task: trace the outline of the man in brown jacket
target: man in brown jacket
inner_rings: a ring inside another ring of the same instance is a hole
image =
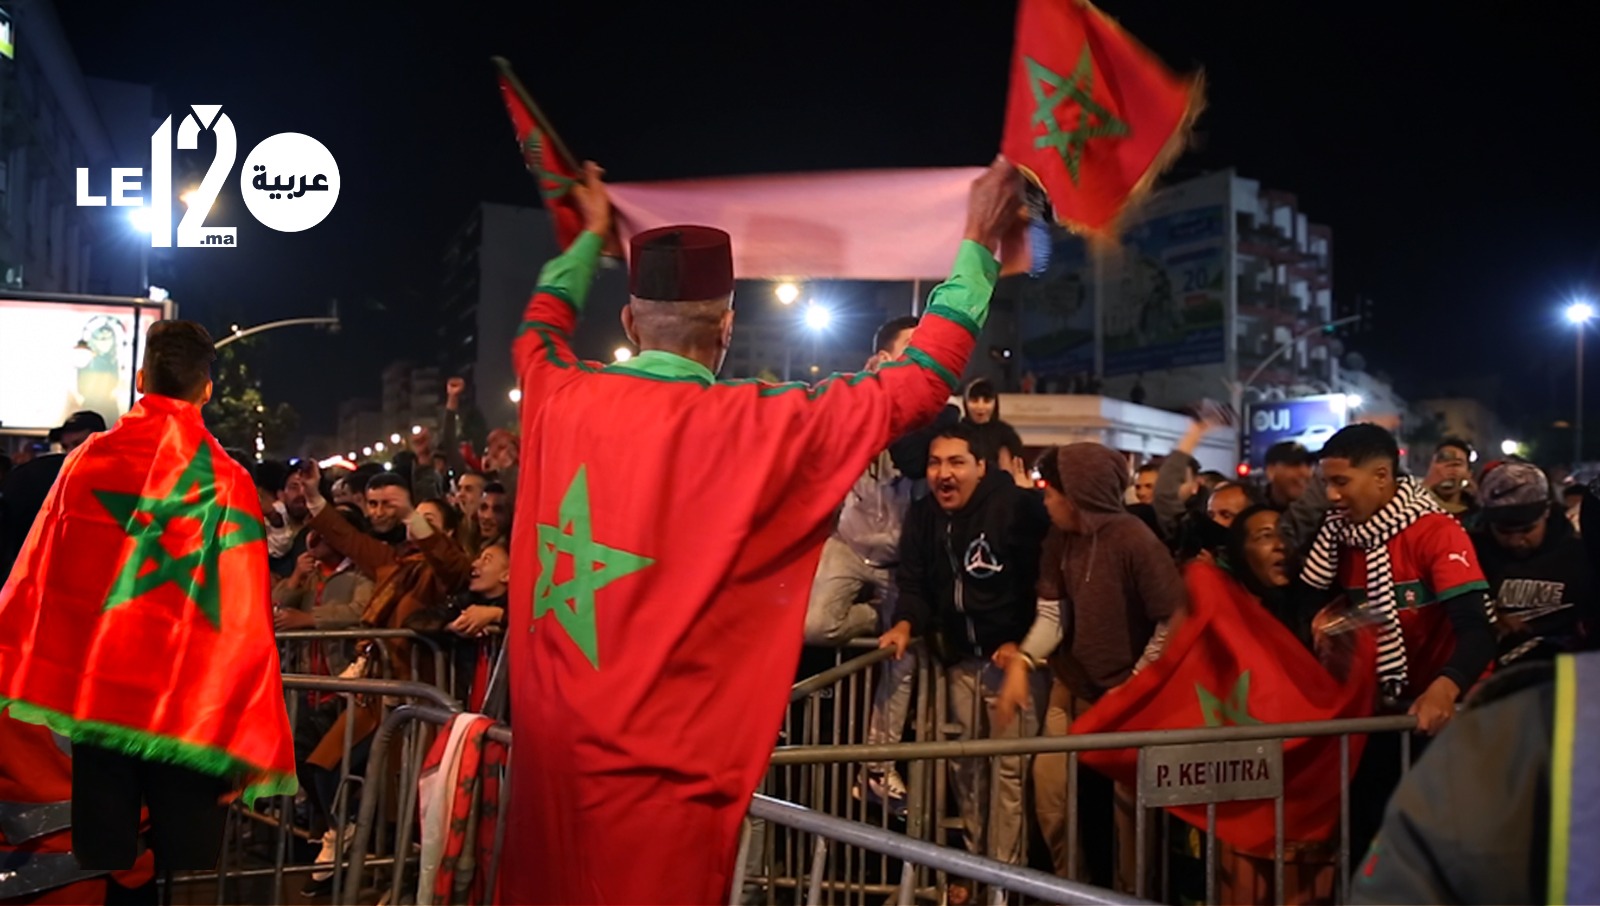
[[[309,526],[335,550],[349,558],[357,569],[374,581],[373,593],[361,621],[362,626],[385,629],[403,628],[407,617],[441,603],[470,577],[472,562],[451,536],[413,515],[408,489],[377,476],[368,484],[369,510],[375,533],[402,527],[409,539],[396,547],[362,532],[350,523],[320,495],[320,473],[314,462],[305,462],[306,499],[312,515]],[[307,761],[330,769],[339,762],[344,729],[342,716]],[[394,679],[412,680],[409,639],[385,639]],[[354,740],[362,740],[377,727],[378,711],[375,706],[357,710]],[[431,662],[423,662],[424,679],[431,679]]]
[[[1063,638],[1050,659],[1053,679],[1045,720],[1045,735],[1066,735],[1073,719],[1159,654],[1170,623],[1187,608],[1184,583],[1169,551],[1145,522],[1125,511],[1123,502],[1128,484],[1128,464],[1120,453],[1097,443],[1078,443],[1054,449],[1039,461],[1052,528],[1046,540],[1040,568],[1038,613],[1059,612]],[[1068,875],[1068,758],[1062,754],[1037,756],[1033,766],[1037,815],[1058,875]],[[1131,791],[1116,789],[1116,888],[1134,890],[1134,818]],[[1092,837],[1104,839],[1103,828],[1091,810],[1079,808]]]

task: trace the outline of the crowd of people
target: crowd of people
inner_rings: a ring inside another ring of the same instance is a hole
[[[1481,465],[1465,440],[1440,442],[1425,477],[1407,475],[1395,436],[1372,423],[1344,427],[1315,454],[1292,442],[1268,449],[1259,482],[1203,470],[1195,455],[1207,433],[1230,426],[1235,414],[1211,402],[1194,407],[1192,426],[1168,456],[1146,462],[1088,441],[1031,452],[1004,418],[992,382],[975,380],[927,426],[893,437],[939,407],[956,347],[981,319],[1001,234],[1014,228],[1014,175],[999,164],[974,190],[974,223],[952,276],[924,318],[898,317],[878,329],[864,375],[893,375],[871,390],[877,401],[918,394],[918,415],[888,406],[873,438],[846,451],[865,466],[840,501],[810,500],[806,518],[833,525],[811,583],[803,630],[806,643],[834,647],[865,636],[892,650],[870,710],[867,743],[895,743],[904,737],[919,657],[936,659],[948,709],[943,721],[964,739],[1056,735],[1158,659],[1208,586],[1194,577],[1218,572],[1337,676],[1350,654],[1335,625],[1368,627],[1376,642],[1376,712],[1414,715],[1420,753],[1485,676],[1594,646],[1600,603],[1592,493],[1514,457]],[[452,378],[436,451],[432,432],[420,430],[390,463],[324,471],[314,460],[264,461],[236,453],[254,481],[271,575],[275,630],[413,630],[449,650],[454,695],[470,709],[506,716],[488,681],[507,625],[553,612],[555,631],[531,637],[518,669],[545,683],[558,656],[580,665],[586,678],[617,676],[640,708],[665,706],[626,674],[601,674],[594,627],[570,623],[544,574],[530,616],[510,611],[517,487],[562,487],[559,535],[590,508],[586,460],[572,474],[519,476],[518,437],[504,430],[484,432],[461,407],[465,383]],[[799,407],[823,395],[839,413],[856,411],[854,380],[785,397],[781,387],[745,391],[711,377],[731,331],[731,264],[724,235],[695,237],[682,228],[653,250],[680,262],[692,238],[720,273],[710,293],[673,267],[668,284],[637,274],[626,326],[643,337],[677,323],[649,305],[701,306],[707,314],[685,357],[662,352],[610,374],[571,367],[557,338],[575,321],[610,212],[591,167],[589,231],[542,279],[517,356],[538,380],[645,379],[661,393],[721,387],[729,406],[792,405],[795,424],[810,426],[816,410]],[[951,794],[967,849],[1014,865],[1024,862],[1031,815],[1057,873],[1085,864],[1090,881],[1129,892],[1138,887],[1133,791],[1119,784],[1072,804],[1066,755],[955,760]],[[338,771],[348,735],[359,771],[380,716],[378,702],[309,693],[299,703],[292,740],[310,828],[332,856]],[[378,676],[445,682],[404,636],[361,641],[324,637],[284,641],[285,670],[334,677]],[[1351,795],[1353,850],[1361,851],[1377,831],[1401,774],[1398,737],[1374,736],[1359,764]],[[58,453],[16,466],[0,488],[0,552],[14,558],[65,459]],[[897,764],[865,764],[852,786],[855,796],[904,815],[909,794]],[[740,580],[757,588],[799,541],[757,542],[729,553],[767,558],[701,590],[714,605]],[[50,438],[68,451],[107,427],[96,413],[77,413]],[[1242,880],[1256,870],[1245,858],[1223,864],[1236,899],[1262,898]],[[1307,903],[1332,896],[1323,872],[1277,897]],[[608,545],[605,555],[647,567],[656,560]],[[613,608],[614,619],[662,620],[643,608]],[[661,670],[659,681],[685,684],[696,671]],[[686,734],[681,712],[651,729]],[[956,882],[950,901],[970,900],[978,891]],[[693,613],[682,616],[681,638],[701,629]],[[747,608],[726,616],[762,626]],[[328,874],[313,877],[308,892],[326,890]],[[210,384],[184,398],[202,406]],[[668,637],[651,621],[648,643]]]
[[[457,443],[463,381],[454,378],[448,385],[448,407],[443,414],[445,451],[434,455],[430,431],[414,434],[410,449],[387,464],[324,471],[312,460],[250,462],[266,523],[276,630],[405,629],[428,636],[447,652],[453,695],[471,709],[504,716],[504,697],[490,701],[489,681],[502,645],[510,578],[511,491],[516,481],[515,439],[503,430],[490,435],[483,462],[468,462]],[[305,694],[294,727],[296,758],[309,806],[307,824],[324,839],[319,861],[331,861],[336,848],[334,806],[348,720],[352,722],[352,767],[362,770],[380,714],[369,705],[347,714],[341,697],[320,693]],[[304,674],[352,677],[385,675],[444,684],[431,658],[414,658],[410,639],[401,637],[372,642],[325,639],[285,646],[285,670]],[[314,873],[306,888],[309,895],[325,892],[333,879],[330,871]]]
[[[1168,456],[1141,463],[1098,443],[1080,443],[1044,450],[1030,471],[1017,432],[1002,421],[991,384],[979,379],[935,425],[892,446],[863,474],[846,499],[817,574],[807,621],[807,642],[827,646],[874,630],[896,652],[875,692],[866,742],[897,742],[904,732],[916,656],[934,657],[942,666],[950,721],[966,739],[1066,734],[1073,720],[1160,655],[1167,637],[1205,586],[1191,580],[1190,563],[1219,567],[1331,669],[1350,649],[1329,631],[1333,616],[1372,627],[1379,649],[1377,713],[1411,713],[1418,723],[1413,757],[1451,720],[1480,679],[1493,672],[1595,646],[1600,597],[1593,551],[1580,539],[1582,486],[1554,484],[1538,466],[1514,458],[1472,466],[1477,457],[1462,439],[1441,441],[1424,477],[1407,476],[1395,437],[1379,426],[1359,423],[1337,433],[1317,455],[1290,441],[1270,448],[1255,482],[1204,471],[1193,455],[1207,433],[1231,424],[1232,414],[1214,403],[1195,407],[1192,427]],[[1080,785],[1078,860],[1069,852],[1067,757],[959,759],[953,767],[953,801],[970,851],[1020,864],[1031,814],[1060,875],[1075,861],[1104,886],[1135,890],[1133,790],[1118,786],[1098,803],[1090,781]],[[1399,739],[1373,736],[1352,787],[1352,845],[1360,853],[1375,834],[1400,774]],[[865,766],[853,793],[903,815],[908,791],[895,764]],[[1282,895],[1304,903],[1331,899],[1335,840],[1311,854],[1328,867]],[[1245,885],[1271,873],[1243,859],[1224,863],[1224,891],[1244,901],[1264,894]],[[878,357],[895,355],[914,324],[904,320],[886,324],[877,339]]]

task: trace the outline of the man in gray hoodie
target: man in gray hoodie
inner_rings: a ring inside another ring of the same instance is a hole
[[[1045,722],[1045,735],[1066,735],[1072,721],[1108,691],[1124,682],[1159,653],[1170,624],[1188,608],[1183,580],[1167,548],[1145,522],[1125,511],[1123,503],[1129,480],[1128,464],[1120,453],[1097,443],[1076,443],[1048,451],[1038,463],[1052,528],[1045,542],[1038,585],[1038,613],[1060,613],[1061,639],[1049,661],[1053,675]],[[1068,758],[1063,754],[1037,756],[1033,768],[1037,814],[1058,875],[1066,876],[1068,868]],[[1115,882],[1119,890],[1134,888],[1134,818],[1131,791],[1117,788]],[[1040,642],[1032,637],[1022,647],[1029,657],[1012,660],[1009,672],[1016,673],[1036,667]]]

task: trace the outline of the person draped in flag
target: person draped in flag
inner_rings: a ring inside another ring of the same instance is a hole
[[[1416,715],[1420,733],[1435,735],[1451,721],[1458,701],[1484,671],[1496,652],[1487,614],[1486,583],[1470,538],[1460,524],[1443,511],[1418,479],[1401,474],[1398,445],[1393,435],[1380,426],[1366,423],[1348,426],[1332,436],[1321,451],[1321,464],[1331,510],[1311,546],[1301,578],[1316,589],[1340,588],[1376,622],[1378,646],[1377,677],[1383,706]],[[1381,819],[1381,808],[1400,777],[1398,741],[1392,733],[1374,737],[1351,790],[1353,841],[1363,848]]]
[[[515,646],[510,696],[515,731],[507,851],[520,854],[503,867],[499,900],[514,903],[668,903],[725,901],[730,892],[741,821],[778,734],[800,648],[811,583],[838,504],[870,461],[893,440],[936,417],[953,391],[988,312],[1001,241],[1022,234],[1020,179],[1013,167],[1000,159],[972,186],[965,232],[949,279],[936,288],[904,354],[871,372],[830,377],[815,386],[716,379],[733,331],[731,237],[704,226],[668,226],[632,236],[624,330],[641,351],[628,362],[601,367],[574,354],[573,337],[612,217],[599,168],[590,163],[575,190],[585,229],[564,253],[546,265],[512,349],[522,391],[521,461],[528,463],[515,504],[508,644]]]
[[[150,327],[136,382],[142,397],[111,431],[94,436],[69,456],[0,596],[0,708],[18,720],[46,725],[73,741],[72,807],[73,853],[84,870],[127,870],[138,856],[141,808],[147,806],[157,870],[211,869],[220,851],[226,802],[242,787],[246,799],[295,792],[295,767],[273,630],[264,524],[253,480],[205,429],[200,410],[211,394],[212,340],[200,324],[161,320]]]

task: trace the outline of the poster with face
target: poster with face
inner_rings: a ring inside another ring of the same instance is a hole
[[[0,430],[50,429],[60,425],[70,414],[82,410],[98,412],[110,426],[129,409],[134,397],[134,379],[148,326],[162,315],[159,305],[145,307],[0,299]]]

